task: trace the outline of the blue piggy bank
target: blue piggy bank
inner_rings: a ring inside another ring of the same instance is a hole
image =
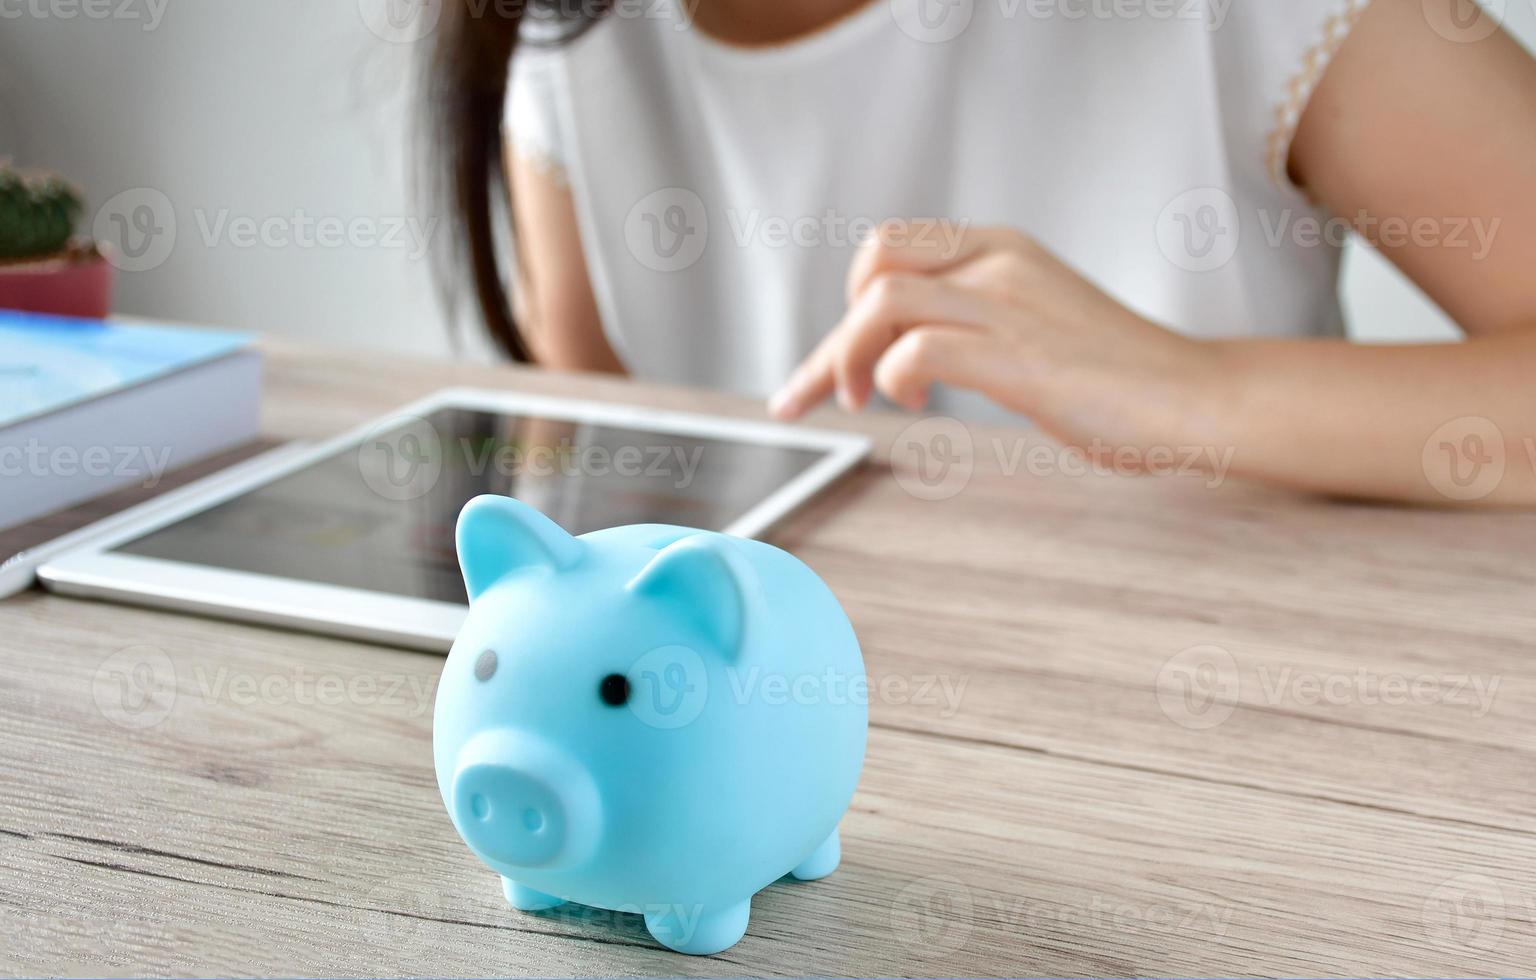
[[[567,902],[641,914],[654,939],[679,952],[707,955],[733,946],[746,931],[753,894],[786,874],[805,881],[829,875],[841,859],[837,827],[859,780],[867,733],[867,684],[855,634],[833,594],[811,570],[786,552],[760,542],[672,526],[636,525],[571,536],[535,509],[511,498],[486,495],[470,500],[457,521],[457,552],[472,604],[446,662],[436,700],[433,740],[438,787],[454,825],[471,850],[502,878],[506,900],[521,911],[545,910]]]

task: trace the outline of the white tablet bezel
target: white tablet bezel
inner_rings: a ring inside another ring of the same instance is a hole
[[[463,620],[465,607],[449,603],[114,552],[112,548],[354,447],[384,427],[420,419],[442,409],[469,409],[759,444],[812,450],[826,454],[816,464],[779,488],[723,530],[740,537],[756,537],[868,456],[873,443],[859,434],[549,396],[450,388],[329,440],[274,460],[270,466],[246,467],[231,477],[222,473],[178,491],[171,505],[151,500],[138,515],[120,515],[107,533],[44,564],[37,575],[48,589],[65,594],[117,599],[139,604],[238,619],[444,653]]]

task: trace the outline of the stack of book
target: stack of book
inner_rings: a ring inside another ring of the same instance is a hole
[[[0,310],[0,530],[130,485],[155,486],[169,470],[254,439],[257,435],[261,361],[250,335],[202,329],[76,319]]]

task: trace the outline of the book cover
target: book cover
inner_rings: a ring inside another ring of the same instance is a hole
[[[0,429],[162,377],[249,347],[253,337],[237,332],[182,328],[159,325],[76,319],[0,309]]]

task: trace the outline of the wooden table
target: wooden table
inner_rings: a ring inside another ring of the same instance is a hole
[[[437,794],[430,755],[431,698],[441,659],[419,653],[29,592],[0,606],[0,966],[25,973],[902,975],[1513,974],[1536,967],[1536,518],[1340,505],[1232,482],[1083,475],[1029,433],[928,423],[904,434],[909,418],[825,416],[878,437],[877,461],[784,525],[774,537],[827,578],[858,629],[874,691],[867,767],[843,830],[844,864],[822,883],[773,885],[757,898],[747,938],[714,959],[685,958],[659,949],[636,917],[588,911],[515,914],[451,828]],[[753,415],[758,406],[725,397],[604,380],[271,345],[264,427],[274,438],[326,436],[445,385],[495,386]],[[145,656],[173,666],[175,703],[151,725],[114,702],[107,668]]]

